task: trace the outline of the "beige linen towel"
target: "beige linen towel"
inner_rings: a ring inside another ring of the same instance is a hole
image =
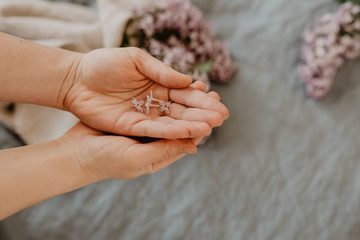
[[[57,3],[38,0],[16,1],[18,0],[0,0],[0,31],[40,43],[45,45],[67,49],[72,51],[87,52],[97,48],[108,47],[117,47],[121,45],[122,37],[124,29],[128,20],[132,15],[132,9],[136,6],[146,6],[146,4],[150,4],[155,0],[98,0],[98,11],[72,4],[64,3]],[[55,139],[61,136],[79,120],[70,113],[46,107],[28,104],[17,103],[9,110],[9,103],[0,103],[0,121],[2,121],[10,128],[17,132],[22,139],[28,144],[33,144]]]

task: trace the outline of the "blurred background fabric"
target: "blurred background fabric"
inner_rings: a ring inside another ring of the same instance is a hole
[[[0,238],[6,240],[39,239],[53,240],[68,239],[85,240],[170,239],[319,239],[329,240],[348,239],[360,239],[360,126],[359,122],[360,76],[359,60],[348,63],[337,76],[334,88],[324,100],[317,102],[307,97],[297,71],[303,30],[312,24],[315,19],[328,11],[336,11],[339,2],[332,0],[271,0],[267,1],[253,0],[192,0],[202,10],[206,19],[213,23],[216,34],[227,43],[237,62],[239,70],[230,83],[212,87],[222,95],[222,101],[230,108],[231,117],[213,135],[205,146],[200,148],[196,155],[188,156],[156,174],[143,176],[133,180],[107,180],[48,200],[18,213],[0,222]],[[0,127],[0,148],[20,146],[21,141],[2,127]],[[73,1],[97,9],[95,1],[79,1]]]
[[[40,0],[0,0],[0,31],[42,44],[53,47],[58,47],[72,51],[83,52],[89,52],[94,49],[108,47],[108,48],[117,47],[121,45],[125,27],[127,23],[132,16],[134,7],[137,6],[145,7],[152,4],[155,1],[159,2],[161,0],[133,0],[130,2],[126,0],[98,0],[96,7],[86,7],[76,4],[61,2],[52,2]],[[28,144],[34,144],[44,142],[58,138],[64,135],[78,120],[75,116],[70,113],[56,109],[37,105],[22,103],[17,103],[13,104],[12,111],[8,111],[8,103],[0,102],[0,120],[10,129],[14,131]]]

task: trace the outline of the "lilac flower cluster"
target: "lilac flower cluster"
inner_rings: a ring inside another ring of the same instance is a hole
[[[228,48],[220,41],[215,38],[210,24],[204,21],[200,10],[191,4],[189,0],[168,0],[165,2],[160,1],[150,8],[139,8],[135,10],[135,16],[129,23],[125,33],[123,46],[136,46],[144,49],[152,55],[180,72],[191,75],[193,79],[205,82],[209,91],[210,83],[209,79],[219,82],[227,82],[230,78],[235,70],[235,66]]]
[[[346,2],[340,6],[339,10],[333,14],[326,14],[316,21],[312,30],[305,30],[303,35],[304,43],[302,50],[302,63],[299,68],[300,75],[305,82],[307,94],[314,99],[320,99],[326,95],[332,86],[336,74],[339,68],[343,65],[345,61],[356,58],[360,56],[360,6],[350,2]]]

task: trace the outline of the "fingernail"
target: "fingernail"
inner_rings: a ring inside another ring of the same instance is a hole
[[[197,152],[197,148],[195,147],[183,147],[182,150],[183,153],[191,154],[195,154]]]

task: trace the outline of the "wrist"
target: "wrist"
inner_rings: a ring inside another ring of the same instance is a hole
[[[67,164],[68,168],[72,170],[72,175],[78,176],[80,181],[83,185],[87,185],[96,182],[106,179],[107,178],[95,173],[97,173],[91,166],[96,162],[92,159],[96,153],[88,146],[90,141],[88,136],[83,136],[81,132],[77,132],[72,129],[70,131],[60,138],[55,141],[58,146],[59,150],[67,155]],[[73,127],[77,129],[77,126]]]
[[[63,109],[62,102],[67,89],[73,78],[75,78],[77,62],[82,54],[73,52],[58,48],[49,47],[21,39],[2,33],[0,33],[0,58],[7,61],[0,61],[0,100],[10,102],[21,102],[48,106]]]
[[[79,67],[82,60],[84,54],[82,53],[68,52],[63,56],[63,63],[64,61],[63,68],[64,68],[63,72],[65,73],[60,84],[56,85],[58,86],[58,95],[56,99],[56,108],[60,109],[61,110],[69,111],[68,96],[80,75]]]
[[[76,142],[66,138],[62,137],[53,141],[48,143],[53,146],[58,155],[61,156],[59,159],[63,159],[59,163],[61,170],[65,175],[66,180],[70,190],[76,189],[96,182],[102,180],[88,173],[79,160],[81,159],[81,155],[78,150],[80,145]]]
[[[73,152],[66,142],[65,143],[61,139],[52,141],[13,149],[2,150],[0,153],[0,169],[4,170],[0,176],[0,219],[12,214],[22,209],[63,193],[69,192],[90,184],[96,181],[82,174],[74,160]]]

